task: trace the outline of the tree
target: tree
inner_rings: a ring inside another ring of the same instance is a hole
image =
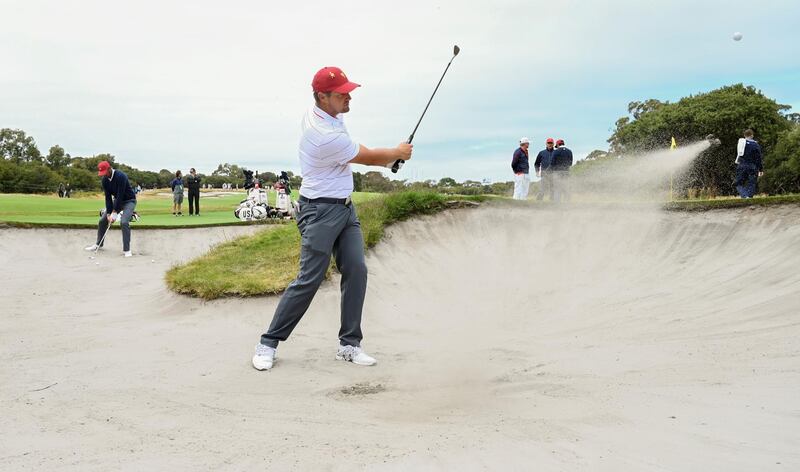
[[[792,130],[782,134],[771,153],[764,158],[765,172],[761,185],[763,190],[772,193],[800,192],[800,125],[795,125]]]
[[[359,172],[353,172],[354,190],[354,191],[359,192],[363,191],[363,176],[364,175]]]
[[[589,153],[585,159],[587,160],[602,159],[607,157],[610,155],[608,151],[597,150],[593,150],[593,151]]]
[[[31,136],[27,136],[23,130],[13,130],[8,128],[4,128],[0,130],[0,155],[3,159],[8,160],[14,163],[27,162],[41,162],[42,158],[40,152],[36,146],[35,140]]]
[[[440,187],[453,187],[457,185],[459,185],[458,184],[455,179],[448,177],[444,177],[439,180],[438,185]]]
[[[632,120],[628,117],[620,118],[616,124],[616,129],[608,141],[612,152],[629,154],[667,148],[673,135],[681,143],[699,141],[712,132],[723,144],[711,148],[700,155],[685,174],[678,179],[683,187],[706,188],[725,194],[733,193],[734,162],[736,144],[744,129],[753,128],[766,156],[774,148],[779,136],[791,127],[791,122],[781,114],[791,107],[777,103],[751,86],[736,84],[693,96],[686,97],[675,103],[662,103],[657,101],[633,102],[628,107],[634,115]]]
[[[363,177],[363,187],[364,191],[375,192],[390,192],[393,188],[391,181],[380,172],[376,171],[367,171]]]
[[[60,170],[69,165],[71,158],[65,151],[62,147],[58,145],[53,145],[49,150],[48,154],[45,158],[45,162],[47,166],[56,171]]]

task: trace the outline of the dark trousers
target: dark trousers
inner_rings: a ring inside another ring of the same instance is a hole
[[[314,203],[302,203],[297,223],[301,236],[300,270],[298,276],[287,288],[280,300],[269,328],[261,337],[261,344],[276,348],[279,342],[286,340],[305,313],[324,278],[333,255],[338,269],[341,274],[341,327],[339,333],[340,344],[345,345],[359,346],[362,338],[361,324],[362,312],[367,283],[367,269],[364,257],[363,236],[354,205]]]
[[[558,170],[552,172],[552,179],[551,186],[552,190],[551,195],[552,195],[551,200],[555,202],[565,201],[563,202],[568,202],[570,197],[569,190],[569,172]]]
[[[199,189],[191,189],[191,187],[188,191],[189,209],[189,214],[191,215],[195,213],[199,215],[200,211],[199,202]]]
[[[120,224],[122,232],[123,247],[123,251],[129,251],[130,249],[131,233],[130,224],[136,205],[136,200],[132,200],[122,203],[122,215],[120,219]],[[109,224],[107,219],[106,210],[104,209],[101,214],[98,224],[98,231],[96,243],[97,244],[102,246],[101,240],[106,233]]]
[[[545,195],[548,195],[549,200],[553,201],[553,175],[551,169],[541,169],[541,178],[539,184],[539,190],[537,194],[537,200],[542,200]]]
[[[741,198],[749,198],[754,196],[756,192],[758,176],[756,166],[746,165],[738,165],[736,169],[736,175],[735,186]]]

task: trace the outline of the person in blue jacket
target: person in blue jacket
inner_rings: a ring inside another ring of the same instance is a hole
[[[123,255],[130,258],[132,254],[130,247],[131,237],[130,221],[133,217],[136,204],[136,195],[126,174],[119,170],[113,169],[108,161],[103,161],[98,164],[98,175],[102,177],[101,183],[105,196],[105,208],[101,213],[99,223],[96,243],[85,248],[88,251],[95,251],[102,247],[108,225],[119,219],[121,225],[123,245]]]
[[[546,138],[546,148],[538,153],[534,163],[534,167],[537,174],[540,178],[539,190],[537,194],[537,200],[542,200],[546,193],[552,201],[553,196],[552,189],[552,175],[550,171],[550,167],[552,162],[552,157],[554,150],[554,138]]]
[[[735,162],[737,163],[735,182],[736,188],[741,198],[751,198],[755,195],[757,187],[757,178],[763,176],[763,168],[762,151],[760,145],[754,139],[754,132],[750,129],[744,130],[744,138],[740,138],[737,147],[737,157]]]
[[[182,212],[181,210],[184,194],[184,184],[182,178],[182,173],[179,169],[175,174],[176,178],[172,180],[170,184],[173,194],[173,216],[182,216]]]
[[[562,200],[566,201],[569,199],[568,184],[568,178],[570,169],[573,163],[573,155],[571,150],[566,147],[563,139],[556,140],[556,147],[552,155],[551,171],[553,175],[553,195],[552,199],[557,202]]]

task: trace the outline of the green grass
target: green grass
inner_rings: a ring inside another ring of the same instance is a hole
[[[664,204],[664,209],[675,211],[704,211],[718,209],[734,208],[752,206],[764,206],[786,204],[796,204],[800,203],[800,194],[786,194],[788,195],[764,196],[759,196],[749,199],[744,199],[736,197],[724,197],[711,199],[678,200]]]
[[[177,292],[212,299],[229,296],[252,296],[281,293],[296,276],[299,266],[300,236],[295,223],[286,225],[219,245],[206,254],[186,264],[172,268],[166,275],[167,286]],[[429,192],[409,192],[372,196],[356,203],[367,249],[380,241],[387,225],[417,215],[435,213],[449,207],[448,202],[455,200],[483,201],[482,197],[455,197]]]
[[[51,226],[80,228],[85,227],[96,228],[100,210],[105,206],[103,195],[99,194],[84,194],[76,198],[62,199],[55,196],[20,194],[0,194],[0,221],[17,226]],[[169,189],[139,193],[136,210],[141,217],[140,221],[132,224],[138,228],[161,228],[253,224],[235,219],[233,211],[245,197],[244,191],[232,195],[212,196],[202,191],[200,197],[201,217],[188,216],[188,199],[185,198],[182,207],[183,217],[172,216],[172,195],[165,195]],[[356,201],[363,201],[373,198],[378,194],[358,193],[353,195]],[[275,193],[270,191],[270,203],[274,205]]]

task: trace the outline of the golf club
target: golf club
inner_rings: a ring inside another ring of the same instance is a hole
[[[100,241],[94,251],[96,255],[99,249],[102,245],[107,234],[109,230],[115,221],[121,219],[123,212],[124,211],[120,211],[118,214],[118,218],[108,223],[107,227]]]
[[[460,49],[456,44],[453,49],[453,56],[450,61],[447,65],[428,102],[419,120],[407,141],[410,145],[411,143],[424,115],[428,108],[445,75],[455,57],[460,53]],[[391,168],[392,173],[397,173],[404,163],[405,161],[401,159],[397,159]]]

